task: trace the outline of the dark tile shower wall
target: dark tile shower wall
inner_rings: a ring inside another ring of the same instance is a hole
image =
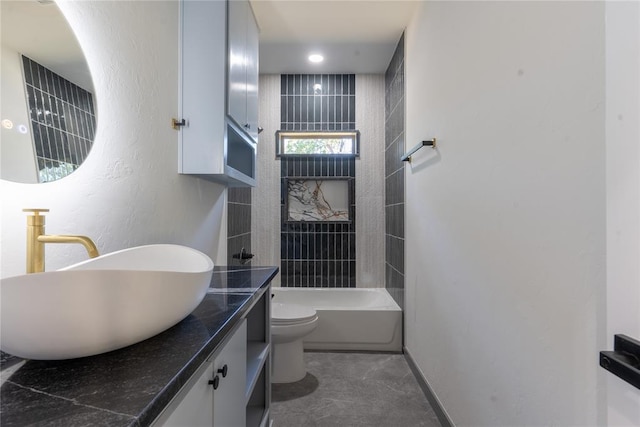
[[[233,255],[241,253],[243,247],[247,253],[251,253],[251,188],[248,187],[244,188],[228,188],[228,194],[227,207],[228,211],[227,230],[228,239],[227,244],[227,265],[240,265],[239,259],[233,259]]]
[[[304,131],[325,130],[355,130],[355,75],[281,75],[281,130],[300,130]],[[314,89],[314,85],[322,85],[320,90]]]
[[[84,160],[91,148],[95,133],[96,120],[92,94],[23,55],[23,67],[35,148],[41,182],[58,179],[76,169]]]
[[[356,287],[355,217],[356,213],[355,198],[355,157],[308,156],[304,157],[281,157],[281,285],[287,287]],[[281,75],[281,130],[355,130],[355,75]],[[349,180],[350,192],[349,206],[351,222],[347,224],[341,223],[286,223],[286,178],[345,177]],[[320,84],[323,88],[314,90],[315,84]]]
[[[385,286],[396,302],[404,309],[404,219],[405,197],[404,164],[400,159],[404,152],[405,146],[404,122],[405,118],[404,79],[404,34],[398,43],[394,54],[385,74],[385,221],[386,252],[385,257]]]

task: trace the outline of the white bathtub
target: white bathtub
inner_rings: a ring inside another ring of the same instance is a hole
[[[402,311],[385,289],[371,288],[286,288],[276,287],[272,289],[274,295],[273,302],[290,303],[313,307],[317,312],[319,319],[317,329],[304,339],[304,348],[315,350],[355,350],[378,351],[402,351]]]

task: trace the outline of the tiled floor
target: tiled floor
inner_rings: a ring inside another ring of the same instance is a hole
[[[379,427],[411,427],[416,426],[441,427],[437,417],[420,388],[403,355],[397,354],[341,353],[307,352],[305,356],[308,372],[306,377],[297,383],[285,384],[273,384],[272,389],[272,411],[273,427],[337,426],[346,427],[356,426]]]

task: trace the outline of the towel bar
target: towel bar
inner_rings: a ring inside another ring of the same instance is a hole
[[[425,146],[430,146],[434,149],[436,149],[436,138],[431,138],[433,139],[423,141],[414,147],[408,152],[406,153],[401,157],[401,161],[406,161],[411,162],[411,156],[417,151],[421,148]]]

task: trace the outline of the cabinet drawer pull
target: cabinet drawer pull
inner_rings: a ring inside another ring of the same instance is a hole
[[[209,380],[208,384],[213,385],[213,389],[216,390],[217,390],[219,386],[219,382],[220,380],[218,375],[217,375],[212,379],[214,380]]]
[[[227,376],[228,368],[228,367],[226,363],[223,367],[218,369],[217,372],[218,373],[222,374],[223,379],[224,378]]]

